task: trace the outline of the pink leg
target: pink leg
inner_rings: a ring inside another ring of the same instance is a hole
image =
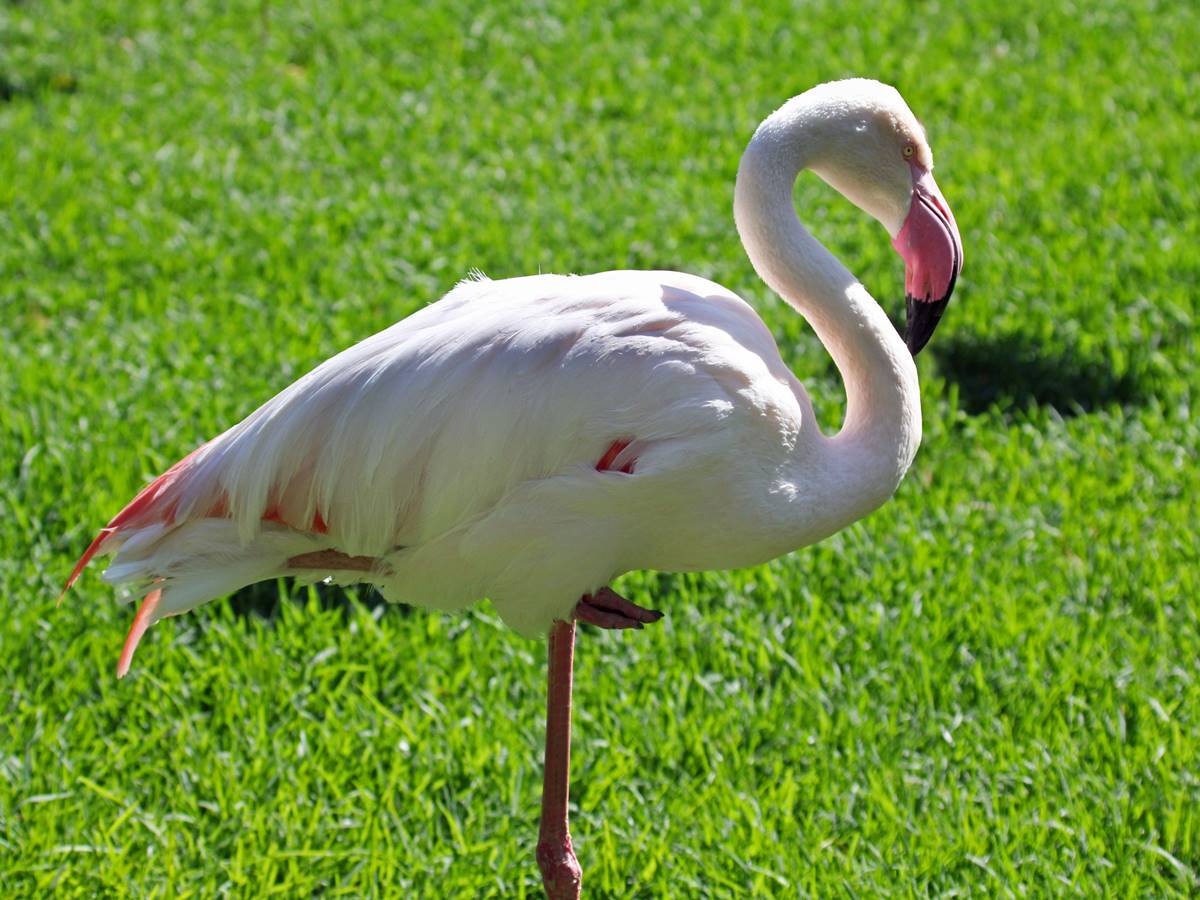
[[[544,782],[541,821],[536,855],[548,900],[578,900],[581,891],[582,871],[572,848],[568,825],[571,706],[575,622],[554,622],[549,634],[548,668],[547,729],[544,765]]]

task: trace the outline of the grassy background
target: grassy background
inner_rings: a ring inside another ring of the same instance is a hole
[[[819,81],[859,73],[895,82],[927,125],[966,247],[966,267],[948,317],[920,362],[927,428],[923,449],[894,503],[824,544],[754,570],[696,576],[628,575],[620,588],[669,612],[663,624],[631,636],[586,631],[579,642],[573,826],[590,896],[1186,895],[1200,889],[1200,634],[1197,287],[1200,282],[1200,14],[1193,3],[959,0],[898,5],[821,0],[807,4],[530,4],[6,3],[0,6],[0,550],[0,891],[4,894],[538,896],[534,856],[542,733],[543,647],[506,632],[486,605],[458,619],[379,605],[374,599],[266,586],[153,629],[128,680],[116,683],[111,669],[130,615],[91,572],[58,611],[55,592],[91,535],[142,483],[327,356],[436,298],[474,265],[497,277],[531,272],[672,266],[718,279],[757,304],[831,428],[841,416],[841,385],[812,333],[757,281],[737,242],[729,210],[737,159],[756,123],[786,98]],[[902,270],[882,230],[810,177],[797,188],[805,220],[899,316]]]

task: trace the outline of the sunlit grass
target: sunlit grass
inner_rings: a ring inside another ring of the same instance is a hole
[[[1190,895],[1200,888],[1200,671],[1197,384],[1200,185],[1200,16],[1190,3],[960,3],[677,6],[234,4],[6,4],[0,7],[0,578],[8,615],[0,636],[0,890],[5,896],[236,895],[534,896],[545,647],[506,632],[486,604],[463,618],[381,606],[376,599],[270,585],[152,629],[126,682],[111,675],[130,614],[92,572],[56,611],[57,589],[90,536],[141,484],[327,356],[434,299],[476,265],[493,276],[630,267],[676,267],[718,279],[756,303],[832,429],[843,407],[837,376],[808,328],[758,283],[735,238],[730,207],[737,157],[757,122],[790,95],[825,79],[863,73],[896,83],[931,132],[940,182],[962,226],[967,266],[947,318],[920,361],[927,437],[894,503],[830,541],[759,569],[699,576],[628,575],[621,589],[669,616],[637,635],[580,635],[573,826],[590,896]],[[901,268],[881,229],[811,178],[796,191],[804,219],[898,316]]]

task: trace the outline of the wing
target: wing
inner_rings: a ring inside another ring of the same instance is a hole
[[[548,276],[464,282],[439,301],[324,362],[230,429],[187,456],[146,488],[102,530],[70,577],[74,580],[92,555],[122,550],[106,579],[154,582],[171,594],[169,567],[190,554],[194,587],[163,603],[159,615],[172,614],[258,578],[269,577],[287,555],[329,546],[351,556],[380,557],[400,547],[420,546],[486,513],[517,486],[579,467],[626,469],[644,446],[716,429],[737,404],[753,404],[764,383],[787,393],[790,377],[767,330],[746,303],[710,282],[677,273],[613,272],[590,276]],[[254,548],[270,542],[270,566],[236,553],[235,545]],[[150,552],[176,535],[169,561]],[[225,571],[196,580],[201,568]]]

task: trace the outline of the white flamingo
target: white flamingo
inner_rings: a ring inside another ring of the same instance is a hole
[[[387,599],[444,610],[460,609],[487,596],[508,625],[527,636],[549,631],[549,685],[545,785],[537,858],[550,897],[578,897],[581,875],[566,828],[574,619],[606,628],[637,628],[662,616],[619,597],[607,585],[620,574],[634,569],[697,570],[756,565],[826,537],[878,507],[892,495],[917,451],[922,426],[914,356],[932,334],[952,291],[963,258],[957,225],[931,174],[932,159],[923,129],[893,87],[857,79],[820,85],[791,100],[762,123],[742,157],[735,192],[735,219],[746,250],[761,278],[810,322],[840,370],[847,394],[846,421],[833,438],[821,434],[806,391],[785,366],[769,331],[750,306],[717,283],[679,272],[616,271],[582,277],[545,275],[494,281],[479,276],[457,285],[446,297],[325,362],[150,484],[100,532],[70,576],[68,587],[93,555],[117,552],[104,577],[128,596],[145,593],[120,657],[119,677],[148,625],[260,580],[286,575],[373,584]],[[798,221],[792,203],[793,181],[807,167],[884,225],[906,264],[907,346],[868,292]]]

